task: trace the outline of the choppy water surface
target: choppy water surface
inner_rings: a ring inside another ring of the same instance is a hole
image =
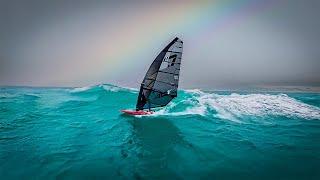
[[[101,85],[92,87],[74,88],[0,88],[0,179],[42,179],[46,178],[69,179],[107,178],[126,179],[142,179],[165,178],[192,179],[196,178],[211,179],[320,179],[320,94],[314,93],[255,93],[205,92],[198,90],[181,90],[177,98],[165,108],[148,117],[133,117],[121,115],[119,109],[134,108],[136,101],[137,91],[133,89],[123,88],[110,85]]]

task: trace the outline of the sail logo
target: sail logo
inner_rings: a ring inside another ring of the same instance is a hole
[[[168,58],[173,60],[170,61],[172,62],[168,62],[168,67],[173,66],[174,66],[177,56],[177,54],[173,54],[175,55],[172,55]],[[171,64],[170,65],[170,63],[171,63]]]

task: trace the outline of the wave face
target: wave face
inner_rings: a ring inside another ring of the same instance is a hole
[[[71,179],[95,178],[100,179],[110,178],[121,179],[149,179],[172,178],[176,179],[195,178],[206,179],[214,177],[218,179],[232,179],[236,176],[241,179],[319,179],[320,173],[315,169],[319,166],[320,156],[320,94],[314,93],[253,93],[220,91],[216,92],[206,92],[199,90],[182,90],[178,92],[178,98],[174,99],[167,107],[157,110],[153,115],[136,117],[126,116],[120,113],[120,109],[131,109],[135,107],[138,90],[134,89],[105,84],[95,86],[72,88],[0,88],[0,176],[9,179],[19,179],[23,178],[38,179],[50,178]]]

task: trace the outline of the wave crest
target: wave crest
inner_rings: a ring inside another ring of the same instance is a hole
[[[79,92],[83,92],[88,90],[94,87],[95,86],[87,86],[83,87],[77,87],[70,90],[70,92],[74,93]]]
[[[172,102],[167,106],[156,112],[153,116],[164,115],[176,116],[185,115],[190,115],[211,116],[236,121],[240,121],[240,119],[245,116],[283,116],[291,118],[320,119],[320,108],[310,105],[295,99],[285,94],[264,94],[260,93],[252,94],[240,94],[234,93],[226,95],[204,92],[198,89],[191,90],[184,90],[180,91],[179,97]],[[101,85],[82,87],[69,90],[73,93],[86,92],[96,93],[101,91],[113,93],[123,93],[121,92],[138,93],[137,89],[116,86],[108,84],[101,84]]]
[[[70,90],[68,90],[72,93],[89,92],[89,91],[104,90],[110,92],[118,92],[123,91],[135,93],[137,92],[137,89],[125,87],[121,87],[113,85],[107,84],[99,84],[101,85],[90,86],[80,87],[74,88]]]

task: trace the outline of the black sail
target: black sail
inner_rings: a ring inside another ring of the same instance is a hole
[[[149,68],[141,84],[138,98],[136,108],[137,110],[141,110],[146,109],[166,106],[171,100],[177,96],[177,92],[179,77],[180,67],[183,47],[183,43],[180,39],[176,37],[173,41],[168,44],[159,54],[155,59]]]

